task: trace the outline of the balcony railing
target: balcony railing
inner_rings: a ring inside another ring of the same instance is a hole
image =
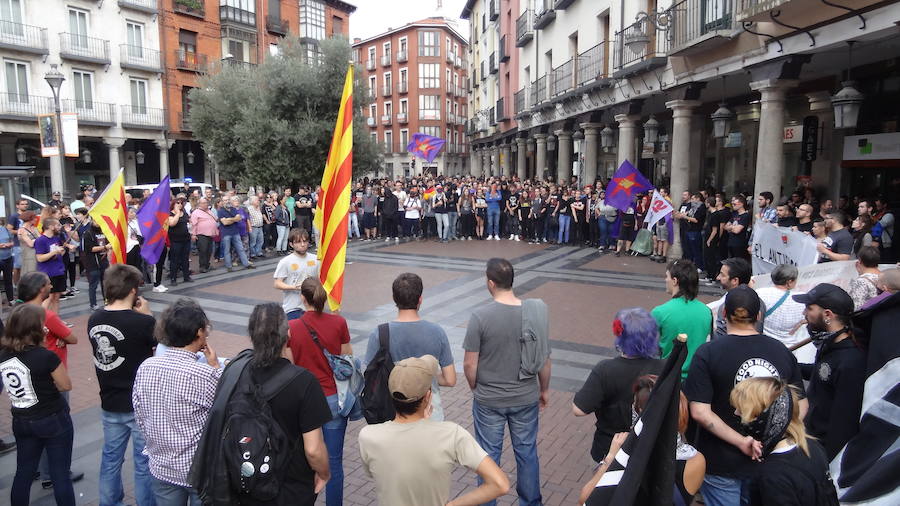
[[[249,27],[256,28],[256,13],[236,7],[224,5],[221,5],[219,10],[221,23],[235,23]]]
[[[366,120],[367,126],[371,127],[375,127],[376,125],[376,119],[373,117],[367,117]]]
[[[483,81],[487,79],[488,74],[485,70],[486,61],[481,61],[480,64],[480,68],[481,80]]]
[[[489,64],[490,74],[494,74],[498,72],[498,66],[495,52],[492,52],[489,57]]]
[[[653,24],[644,19],[634,23],[615,35],[614,67],[615,71],[614,77],[623,77],[639,71],[652,69],[665,65],[670,41],[665,32],[657,32]]]
[[[176,69],[197,72],[206,72],[208,69],[208,60],[206,55],[201,55],[194,52],[181,50],[175,50],[176,64]]]
[[[496,113],[496,121],[501,122],[508,120],[509,118],[508,110],[507,110],[505,97],[497,100],[495,109]]]
[[[510,56],[507,44],[507,36],[503,35],[500,39],[500,44],[498,49],[499,51],[499,62],[506,62],[510,60]]]
[[[158,10],[157,0],[118,0],[118,5],[123,8],[126,8],[151,14],[156,14]]]
[[[390,154],[394,152],[393,149],[393,143],[388,141],[385,141],[380,143],[382,150],[385,154]]]
[[[392,124],[392,118],[393,116],[391,114],[381,115],[381,124],[387,126]]]
[[[90,63],[109,64],[110,60],[109,41],[80,34],[70,33],[60,33],[60,58]]]
[[[402,112],[397,114],[397,120],[399,124],[404,124],[408,123],[408,114],[404,112]]]
[[[737,11],[737,15],[736,16],[739,21],[747,20],[761,14],[767,14],[771,11],[791,1],[792,0],[738,0]]]
[[[534,26],[533,12],[531,9],[527,9],[517,18],[516,25],[516,47],[523,47],[529,43],[534,37]]]
[[[474,67],[472,70],[471,83],[471,89],[475,89],[479,88],[480,84],[480,80],[478,78],[478,67]]]
[[[371,99],[375,99],[377,97],[377,93],[375,89],[373,88],[367,89],[366,96]]]
[[[550,97],[556,97],[565,93],[573,89],[573,73],[574,61],[571,59],[552,70],[550,85]]]
[[[578,87],[589,85],[598,79],[606,77],[605,57],[607,48],[605,42],[601,43],[589,49],[578,55],[576,69],[576,83]]]
[[[392,62],[391,54],[386,54],[381,56],[381,64],[384,68],[385,67],[391,66]]]
[[[192,132],[193,130],[191,123],[191,117],[190,112],[181,111],[179,114],[179,122],[181,131],[188,132]]]
[[[401,94],[406,94],[408,91],[408,81],[400,81],[398,84],[398,92]]]
[[[493,126],[496,125],[497,121],[496,116],[496,112],[494,107],[490,107],[488,115],[489,125]]]
[[[492,22],[498,19],[500,14],[499,3],[500,5],[500,0],[490,0],[489,5],[489,18]]]
[[[453,85],[453,90],[454,96],[459,97],[463,97],[466,95],[466,91],[463,87],[458,85]]]
[[[174,12],[196,17],[201,18],[205,18],[205,10],[203,0],[173,0],[173,8]]]
[[[447,113],[447,122],[452,125],[453,124],[455,124],[456,120],[456,115],[452,113]]]
[[[526,111],[526,96],[528,91],[525,87],[514,94],[514,113],[517,115]]]
[[[532,107],[540,104],[549,98],[547,94],[548,87],[547,82],[549,77],[545,74],[534,82],[531,90],[532,94],[530,104]]]
[[[283,20],[280,16],[268,15],[266,17],[266,28],[268,32],[283,36],[287,35],[289,31],[289,24],[288,20],[284,19]]]
[[[447,51],[446,54],[446,59],[447,63],[453,64],[455,60],[456,56],[456,54],[455,53],[451,51]]]
[[[408,55],[407,51],[402,50],[397,52],[397,62],[400,63],[407,62],[408,60]]]
[[[375,60],[373,59],[368,59],[366,63],[366,69],[370,71],[375,70],[376,66]]]
[[[159,73],[163,71],[161,64],[160,55],[159,51],[149,48],[124,44],[120,44],[120,67],[127,69],[142,70]]]
[[[672,25],[668,33],[671,38],[671,47],[670,54],[685,53],[702,45],[708,45],[713,43],[712,39],[719,38],[723,43],[735,28],[734,12],[735,8],[735,0],[682,0],[671,7],[669,11],[672,15]]]
[[[13,93],[0,93],[0,119],[13,120],[23,120],[30,121],[36,119],[37,116],[43,114],[49,114],[54,112],[53,98]]]
[[[542,29],[551,23],[556,17],[556,13],[553,7],[553,0],[535,0],[534,27],[536,29]]]
[[[446,90],[447,95],[453,95],[453,86],[451,83],[447,83],[445,92]]]
[[[116,119],[115,104],[79,100],[65,99],[61,101],[61,107],[64,112],[73,112],[77,114],[79,125],[110,126],[116,126]]]
[[[385,96],[391,96],[393,92],[393,86],[389,84],[387,85],[382,86],[382,95]]]
[[[419,109],[419,120],[441,120],[441,115],[440,110],[427,110]]]
[[[154,130],[161,130],[165,128],[165,117],[164,110],[159,108],[152,108],[134,105],[121,105],[121,122],[123,128],[147,129]]]
[[[45,55],[49,54],[49,45],[47,29],[8,21],[0,21],[0,48]]]
[[[464,66],[466,62],[464,58],[460,56],[456,56],[455,58],[454,65],[455,68],[460,68]]]

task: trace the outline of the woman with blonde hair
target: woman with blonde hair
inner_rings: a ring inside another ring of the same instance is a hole
[[[823,446],[807,434],[800,416],[798,389],[775,377],[752,377],[739,382],[730,392],[730,402],[741,421],[741,432],[759,441],[762,446],[761,464],[755,479],[750,484],[750,505],[804,505],[838,504],[837,495],[829,474],[829,464]]]

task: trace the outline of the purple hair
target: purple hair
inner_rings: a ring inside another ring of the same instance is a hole
[[[638,307],[619,310],[614,317],[621,322],[622,331],[615,341],[616,348],[626,356],[636,358],[655,358],[659,357],[658,326],[655,320],[647,310]]]

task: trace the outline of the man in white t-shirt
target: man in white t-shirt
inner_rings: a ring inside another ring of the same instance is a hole
[[[316,255],[308,252],[309,242],[309,235],[307,231],[299,228],[292,228],[289,233],[288,242],[292,249],[293,253],[281,259],[278,264],[274,273],[274,288],[283,291],[283,301],[282,305],[288,320],[300,318],[304,312],[300,291],[301,284],[307,277],[318,277],[318,261]]]
[[[809,337],[806,327],[804,313],[805,305],[793,300],[791,296],[800,294],[805,292],[795,290],[799,273],[797,266],[787,264],[777,265],[770,275],[774,286],[765,287],[756,289],[757,294],[762,302],[765,309],[763,328],[763,333],[782,342],[788,349]],[[812,342],[792,352],[800,363],[814,363],[816,349]]]
[[[430,505],[479,504],[488,503],[507,492],[510,485],[506,475],[478,444],[473,436],[461,426],[451,422],[437,422],[429,419],[432,395],[432,382],[440,373],[439,363],[432,354],[404,359],[396,363],[389,376],[388,387],[396,412],[395,420],[363,427],[359,434],[359,448],[364,470],[375,481],[378,503],[386,505]],[[476,472],[483,482],[479,487],[450,501],[450,476],[457,466],[463,466]]]

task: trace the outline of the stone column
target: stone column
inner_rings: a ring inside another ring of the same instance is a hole
[[[103,142],[109,148],[109,165],[110,181],[114,180],[117,176],[119,172],[124,166],[121,162],[120,155],[120,150],[124,145],[126,139],[122,138],[103,138]]]
[[[693,100],[675,100],[666,102],[665,106],[673,111],[673,130],[670,144],[671,158],[671,166],[670,195],[679,200],[683,191],[697,190],[690,188],[691,170],[691,152],[692,118],[694,111],[701,103]],[[668,251],[668,256],[671,260],[682,258],[683,247],[680,240],[680,220],[674,220],[674,235],[672,244]]]
[[[517,152],[516,151],[517,157],[517,175],[520,181],[524,181],[527,176],[527,139],[519,137],[521,138],[516,138]]]
[[[535,134],[534,137],[536,146],[535,165],[535,180],[543,180],[545,172],[547,168],[547,134]]]
[[[160,152],[159,162],[160,166],[159,169],[160,181],[168,175],[169,175],[169,150],[174,144],[175,140],[165,139],[159,139],[154,141],[156,146]]]
[[[585,185],[589,184],[593,185],[597,177],[599,145],[599,133],[602,125],[595,123],[582,123],[580,125],[584,132],[585,137],[584,142],[584,151],[583,155],[584,159],[584,178],[583,182]]]
[[[572,133],[564,130],[558,130],[554,132],[557,138],[557,152],[558,160],[557,179],[564,184],[568,185],[572,175]]]
[[[627,158],[633,165],[637,165],[635,149],[636,132],[640,119],[640,115],[633,115],[619,114],[614,118],[618,125],[619,136],[618,140],[617,157],[617,167],[621,165]]]
[[[503,143],[500,149],[501,156],[500,159],[500,174],[508,177],[511,176],[511,165],[510,163],[512,154],[511,151],[511,143]]]
[[[489,146],[484,146],[482,150],[483,161],[482,162],[482,177],[489,177],[491,172],[491,158],[492,148]]]
[[[784,176],[784,167],[783,134],[786,93],[788,89],[794,87],[798,81],[790,80],[767,79],[750,83],[751,90],[761,92],[761,102],[755,183],[753,197],[764,191],[770,191],[774,196],[774,202],[778,202],[781,198],[781,187]]]

